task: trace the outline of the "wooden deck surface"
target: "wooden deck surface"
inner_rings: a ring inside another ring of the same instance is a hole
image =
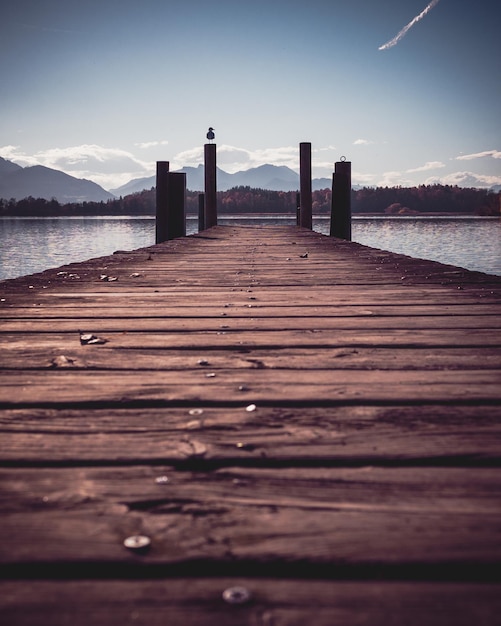
[[[499,625],[501,610],[501,278],[372,249],[293,227],[215,227],[201,234],[0,283],[0,568],[0,622],[5,626],[217,625],[240,626]],[[137,535],[148,537],[151,545],[139,551],[125,547],[124,540]],[[238,605],[239,593],[223,591],[243,587],[250,598]]]

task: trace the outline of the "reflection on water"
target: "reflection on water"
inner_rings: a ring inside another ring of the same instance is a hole
[[[155,241],[155,222],[153,218],[93,218],[0,218],[0,279],[25,275],[70,263],[110,254],[117,250],[128,250],[153,245]],[[501,220],[481,218],[386,218],[354,218],[352,228],[354,241],[373,247],[393,251],[411,256],[430,259],[474,270],[501,275]],[[250,218],[219,218],[219,224],[259,225],[264,224],[295,224],[295,218],[266,218],[258,216]],[[325,234],[329,234],[329,219],[317,217],[314,221],[314,229]],[[197,232],[197,219],[187,219],[187,234]]]
[[[0,232],[2,244],[0,255],[0,279],[14,277],[38,272],[53,267],[57,267],[72,262],[81,261],[110,254],[119,249],[128,250],[155,244],[155,221],[150,218],[131,219],[126,218],[3,218],[0,221]]]
[[[404,218],[380,219],[353,220],[353,240],[368,246],[384,249],[414,257],[428,259],[487,273],[501,275],[501,219],[467,218]]]

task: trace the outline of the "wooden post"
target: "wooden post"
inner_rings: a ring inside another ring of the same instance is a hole
[[[300,224],[300,208],[301,204],[300,199],[300,194],[298,191],[296,194],[296,225],[299,226]]]
[[[347,161],[342,156],[341,161],[335,163],[335,170],[333,177],[331,204],[331,219],[330,236],[339,238],[351,241],[351,162]]]
[[[204,166],[205,188],[205,228],[209,228],[217,225],[217,197],[216,174],[216,144],[204,144]]]
[[[311,155],[311,143],[303,142],[300,145],[300,214],[299,225],[312,230],[312,178]]]
[[[205,196],[202,192],[198,196],[198,228],[199,232],[205,230]]]
[[[169,180],[168,189],[169,206],[167,230],[167,239],[172,239],[186,235],[186,173],[176,172],[168,175]]]
[[[169,172],[169,162],[157,162],[156,197],[156,244],[178,237],[185,236],[186,232],[186,216],[185,212],[186,200],[186,174],[182,173],[173,173]]]
[[[167,232],[168,228],[167,224],[168,208],[168,190],[169,162],[165,161],[158,161],[156,165],[156,243],[160,243],[168,239]]]

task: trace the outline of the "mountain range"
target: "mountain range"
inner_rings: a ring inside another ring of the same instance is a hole
[[[55,199],[62,204],[70,203],[106,201],[118,197],[150,189],[156,185],[156,176],[134,179],[118,188],[107,191],[92,181],[76,178],[57,170],[38,165],[24,168],[12,162],[0,157],[0,197],[9,201],[12,197],[17,201],[27,197]],[[287,166],[276,166],[268,164],[231,174],[217,168],[217,186],[219,191],[225,191],[234,187],[244,186],[279,191],[293,191],[299,189],[299,175]],[[204,191],[204,166],[200,165],[196,167],[186,167],[177,171],[187,173],[187,189],[194,191]],[[322,189],[331,186],[331,181],[326,178],[312,180],[313,189]]]
[[[60,171],[38,165],[24,168],[12,162],[0,157],[0,198],[20,200],[27,197],[51,199],[55,198],[60,204],[105,201],[154,188],[156,184],[156,176],[134,179],[117,188],[107,191],[92,181],[76,178]],[[289,167],[267,164],[231,174],[219,168],[217,170],[217,187],[219,191],[225,191],[234,187],[246,186],[275,191],[292,191],[299,190],[299,175]],[[200,165],[196,167],[185,167],[177,171],[187,173],[187,188],[192,191],[204,191],[204,166]],[[331,188],[331,178],[319,178],[312,181],[313,190]],[[494,192],[500,191],[501,186],[494,186],[489,189]],[[355,184],[352,189],[360,189]]]
[[[278,191],[292,191],[299,190],[299,175],[291,169],[285,166],[277,166],[267,164],[231,174],[217,167],[217,185],[218,191],[225,191],[232,188],[242,186]],[[120,187],[110,191],[117,196],[123,196],[155,187],[156,183],[156,176],[132,180]],[[176,172],[186,173],[187,179],[187,188],[192,191],[204,191],[204,166],[200,165],[196,167],[184,167]],[[327,178],[322,178],[311,181],[313,189],[323,189],[331,186],[331,180]]]
[[[24,168],[0,157],[0,198],[20,200],[27,197],[51,199],[55,198],[60,204],[73,203],[80,203],[86,201],[104,201],[115,198],[113,194],[107,191],[92,181],[76,178],[57,170],[38,165]]]

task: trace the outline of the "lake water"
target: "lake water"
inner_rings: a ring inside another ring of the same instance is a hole
[[[34,273],[69,263],[110,254],[117,250],[128,250],[153,245],[155,241],[155,218],[106,217],[68,218],[4,218],[0,219],[0,280]],[[373,247],[492,274],[501,275],[501,219],[464,217],[456,218],[376,217],[366,218],[355,217],[352,223],[352,240]],[[219,224],[295,224],[294,218],[228,218],[219,216]],[[329,218],[315,218],[314,230],[328,235],[330,222]],[[197,219],[187,219],[187,234],[197,232]]]

